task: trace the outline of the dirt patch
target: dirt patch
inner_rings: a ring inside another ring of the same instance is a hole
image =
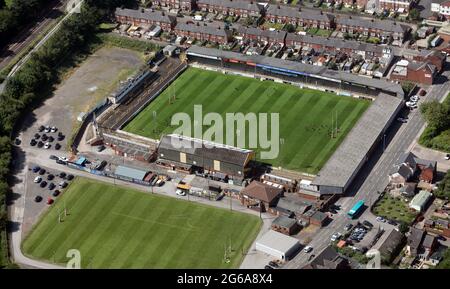
[[[125,49],[113,47],[105,47],[98,50],[90,56],[77,68],[68,73],[65,78],[54,93],[54,96],[48,99],[28,117],[24,124],[26,128],[24,141],[29,142],[29,138],[36,132],[36,128],[40,125],[53,125],[58,127],[61,132],[67,136],[61,144],[64,149],[66,142],[72,134],[77,123],[76,119],[80,112],[86,112],[100,101],[113,92],[117,88],[121,81],[125,80],[137,71],[143,63],[143,59],[140,53]]]

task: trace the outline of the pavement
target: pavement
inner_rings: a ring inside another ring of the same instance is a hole
[[[345,214],[357,201],[363,199],[367,207],[359,218],[360,221],[367,220],[373,224],[377,224],[386,230],[390,230],[394,226],[384,223],[380,223],[375,220],[376,216],[370,212],[370,208],[378,198],[378,192],[382,192],[388,184],[388,176],[395,168],[400,161],[401,156],[406,152],[410,151],[426,125],[418,109],[409,112],[409,118],[407,123],[403,124],[395,123],[394,128],[387,132],[385,146],[383,149],[383,141],[374,153],[375,157],[371,158],[346,195],[337,201],[337,205],[341,205],[341,209],[339,213],[329,225],[323,228],[317,233],[309,244],[314,248],[313,253],[317,255],[319,253],[330,244],[330,236],[336,232],[344,232],[344,226],[350,221]],[[441,100],[446,97],[450,89],[450,84],[447,80],[450,75],[450,71],[445,71],[440,78],[440,82],[434,85],[428,89],[427,95],[421,98],[421,102],[429,100]],[[300,268],[306,265],[308,254],[300,252],[296,257],[284,266],[284,268]]]

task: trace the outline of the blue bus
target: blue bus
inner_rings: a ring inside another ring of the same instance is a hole
[[[353,219],[356,215],[358,215],[363,208],[364,206],[364,201],[362,200],[360,200],[352,207],[348,213],[348,216]]]

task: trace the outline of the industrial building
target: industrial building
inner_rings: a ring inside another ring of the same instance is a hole
[[[288,260],[294,256],[299,250],[301,245],[297,239],[283,234],[272,230],[267,231],[260,239],[256,241],[256,250],[263,252],[272,256],[280,260]]]

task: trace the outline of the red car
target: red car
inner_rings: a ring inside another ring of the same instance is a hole
[[[50,205],[55,201],[51,198],[48,198],[47,200],[47,204]]]

